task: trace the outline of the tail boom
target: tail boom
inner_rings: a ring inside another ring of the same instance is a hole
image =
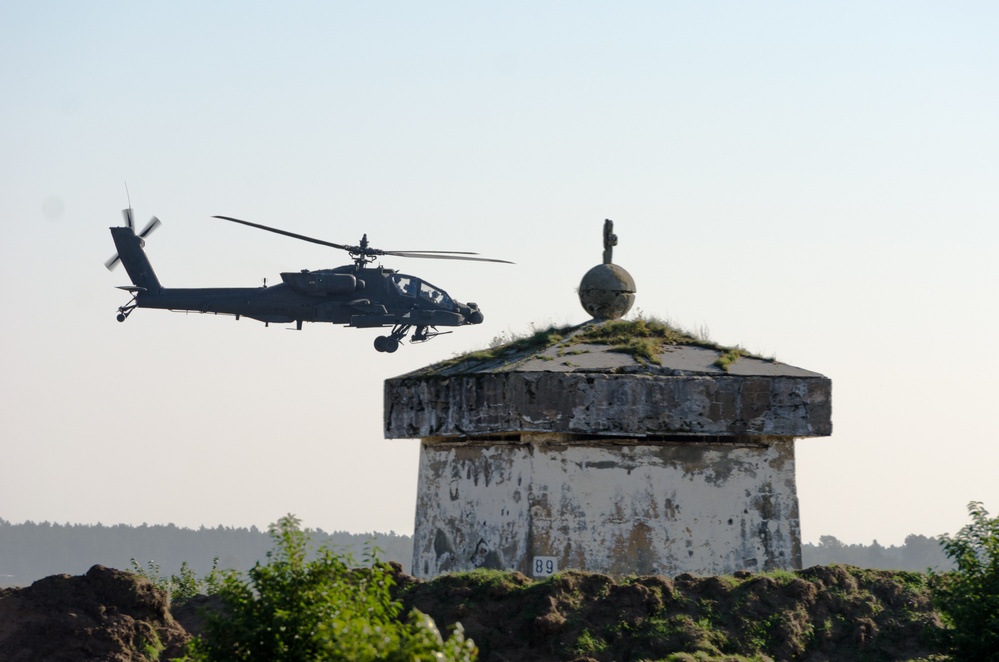
[[[160,291],[162,287],[143,249],[144,241],[129,227],[112,227],[110,230],[120,258],[135,288],[143,288],[144,292],[156,293]]]

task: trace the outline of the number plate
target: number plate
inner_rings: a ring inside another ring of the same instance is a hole
[[[534,556],[532,566],[532,576],[537,577],[547,577],[555,574],[558,570],[558,562],[557,557],[547,556]]]

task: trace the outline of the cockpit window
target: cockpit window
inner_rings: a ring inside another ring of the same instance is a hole
[[[391,278],[399,293],[408,296],[415,296],[417,288],[417,280],[409,276],[399,274],[395,274],[391,276]]]
[[[417,296],[426,301],[448,310],[452,310],[456,307],[448,294],[439,288],[414,277],[402,274],[392,274],[391,281],[401,295],[413,297]]]
[[[452,301],[448,295],[442,290],[428,283],[420,281],[419,293],[421,297],[435,304],[451,310],[454,306]]]

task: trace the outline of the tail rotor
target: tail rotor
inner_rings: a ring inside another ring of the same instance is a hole
[[[156,216],[152,216],[150,220],[141,232],[137,235],[142,241],[159,227],[162,223]],[[132,209],[128,208],[121,211],[127,227],[134,232],[134,225]],[[120,262],[120,256],[116,253],[104,263],[107,270],[113,270]]]

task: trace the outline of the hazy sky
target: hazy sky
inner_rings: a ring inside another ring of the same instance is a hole
[[[951,533],[964,524],[969,500],[999,510],[997,247],[999,232],[999,6],[990,2],[906,2],[502,2],[172,2],[7,2],[0,4],[0,274],[4,288],[0,361],[0,516],[8,521],[263,526],[289,512],[324,530],[412,532],[419,442],[382,439],[382,380],[486,344],[497,335],[586,320],[574,291],[584,271],[601,260],[602,220],[612,217],[620,242],[614,258],[636,278],[640,310],[832,378],[834,436],[798,442],[798,481],[803,538],[900,544],[908,533]],[[140,224],[154,214],[164,221],[146,249],[166,286],[251,286],[279,280],[279,272],[344,264],[343,253],[209,218],[230,215],[341,243],[355,243],[364,232],[381,249],[470,250],[516,262],[516,266],[398,259],[384,262],[480,304],[487,322],[386,356],[372,350],[377,331],[308,324],[301,333],[242,319],[138,310],[122,325],[114,320],[128,276],[101,265],[115,251],[107,227],[120,224],[126,183]]]

